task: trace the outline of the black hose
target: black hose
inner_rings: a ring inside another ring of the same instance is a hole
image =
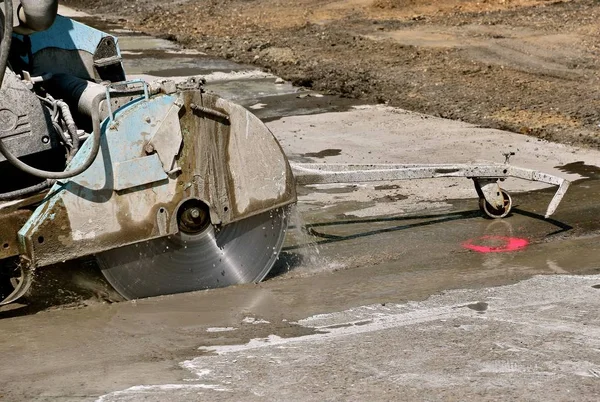
[[[5,13],[4,27],[2,40],[0,44],[0,88],[2,85],[5,73],[7,66],[9,55],[12,40],[13,20],[13,7],[12,0],[4,0],[4,15]]]
[[[53,180],[46,180],[38,184],[25,188],[5,193],[0,193],[0,201],[8,201],[22,198],[29,195],[37,193],[46,189],[52,186],[56,182]]]
[[[106,98],[106,93],[101,93],[95,97],[92,103],[92,110],[93,138],[93,143],[91,151],[87,158],[81,166],[75,169],[68,171],[58,172],[46,171],[35,168],[24,163],[9,151],[1,138],[0,140],[0,152],[5,158],[10,163],[17,168],[33,176],[49,179],[65,179],[73,177],[82,173],[90,167],[96,158],[99,152],[101,135],[99,109],[100,102]]]
[[[63,134],[63,130],[56,120],[58,115],[58,108],[60,107],[67,129],[71,142],[68,161],[70,161],[79,149],[81,141],[78,134],[78,129],[75,123],[67,103],[61,100],[55,100],[49,95],[46,97],[36,96],[42,101],[53,108],[52,113],[54,130],[60,135],[62,140],[69,146],[67,137]]]

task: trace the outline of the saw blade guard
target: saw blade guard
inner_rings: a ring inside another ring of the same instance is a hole
[[[259,119],[242,107],[216,95],[193,90],[150,96],[144,82],[144,95],[113,112],[103,121],[100,150],[93,164],[82,174],[55,184],[48,195],[19,232],[22,253],[34,268],[118,248],[140,242],[178,234],[178,212],[183,204],[190,200],[197,200],[207,206],[211,224],[221,227],[284,207],[296,201],[294,178],[287,159],[276,139]],[[92,141],[87,141],[71,163],[72,169],[83,162],[92,149]]]

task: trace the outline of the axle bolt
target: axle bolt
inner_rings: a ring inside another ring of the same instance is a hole
[[[187,201],[182,205],[179,208],[177,215],[179,229],[184,232],[190,234],[194,234],[199,233],[206,229],[210,224],[210,208],[200,200],[192,199]]]

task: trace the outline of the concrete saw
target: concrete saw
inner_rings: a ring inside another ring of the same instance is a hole
[[[58,0],[22,1],[17,1],[19,18],[14,18],[13,1],[3,2],[0,20],[17,22],[4,25],[0,41],[0,246],[0,306],[28,295],[31,286],[53,289],[40,269],[74,261],[96,257],[106,278],[122,296],[131,299],[261,281],[273,266],[282,247],[287,223],[286,210],[297,202],[296,185],[446,178],[468,178],[473,181],[484,215],[497,220],[511,215],[512,199],[499,185],[510,177],[558,186],[544,216],[553,215],[570,183],[555,175],[509,165],[511,153],[505,154],[505,163],[452,164],[376,164],[290,163],[277,139],[257,117],[243,107],[206,91],[201,76],[178,80],[160,79],[150,82],[140,79],[126,79],[118,38],[57,14]]]

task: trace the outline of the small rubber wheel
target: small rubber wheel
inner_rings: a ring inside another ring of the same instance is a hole
[[[512,199],[509,194],[509,193],[501,189],[501,191],[503,198],[503,207],[499,208],[496,208],[486,201],[485,198],[479,198],[479,204],[480,210],[488,217],[494,219],[498,219],[506,217],[510,213],[512,206]]]

